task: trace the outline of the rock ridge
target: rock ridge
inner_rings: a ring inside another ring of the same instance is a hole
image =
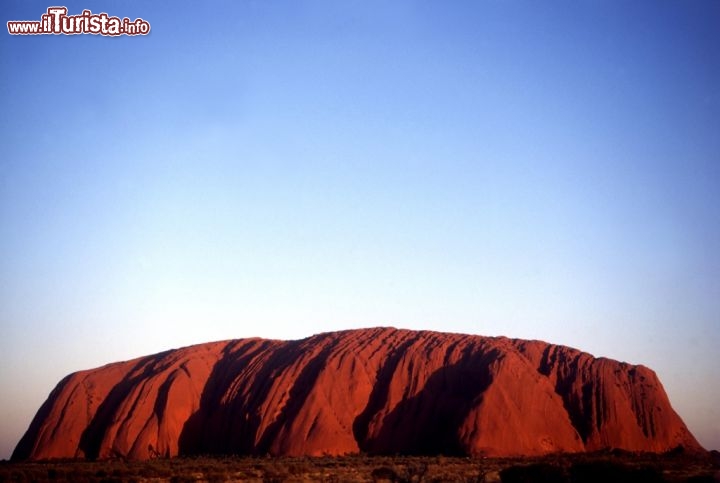
[[[682,447],[688,450],[703,450],[674,410],[656,374],[650,368],[596,357],[571,348],[538,341],[388,328],[373,328],[323,333],[302,340],[286,341],[251,338],[195,345],[75,373],[62,379],[41,407],[13,453],[12,460],[63,458],[121,458],[139,459],[201,454],[293,455],[338,455],[358,453],[493,456],[523,456],[619,449],[629,451],[664,452]]]

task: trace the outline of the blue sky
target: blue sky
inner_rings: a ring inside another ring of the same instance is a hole
[[[720,382],[717,373],[720,338],[720,3],[713,1],[392,2],[248,1],[162,3],[129,1],[65,2],[71,15],[86,9],[151,22],[150,36],[113,38],[94,36],[0,36],[0,456],[5,459],[54,385],[69,372],[193,343],[251,336],[298,338],[324,331],[379,325],[540,339],[654,368],[663,382],[674,406],[706,448],[720,448]],[[1,2],[2,20],[38,20],[50,4],[14,0]]]

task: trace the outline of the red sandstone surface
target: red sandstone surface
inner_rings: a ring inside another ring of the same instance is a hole
[[[596,357],[570,348],[537,341],[385,328],[326,333],[295,341],[244,339],[196,345],[72,374],[61,381],[38,412],[13,454],[13,459],[82,458],[126,457],[135,459],[192,454],[337,455],[360,452],[394,454],[460,454],[478,456],[525,456],[559,452],[581,452],[613,448],[634,451],[664,452],[680,446],[693,451],[702,449],[672,408],[657,375],[648,368]]]

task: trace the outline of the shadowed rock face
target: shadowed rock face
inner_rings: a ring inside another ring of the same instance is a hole
[[[449,454],[502,456],[591,451],[612,448],[634,451],[664,452],[680,446],[692,450],[702,449],[672,408],[656,374],[647,368],[591,356],[573,349],[541,342],[433,332],[378,328],[321,334],[298,341],[246,339],[196,345],[72,374],[61,381],[43,404],[12,456],[14,460],[66,457],[103,458],[113,457],[144,458],[193,454],[332,455],[361,452],[398,454]]]

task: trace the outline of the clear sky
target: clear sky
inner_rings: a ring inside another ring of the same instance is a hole
[[[10,36],[4,28],[7,20],[37,20],[53,2],[2,0],[0,41],[0,458],[6,458],[55,384],[70,372],[194,343],[251,336],[298,338],[325,331],[377,325],[541,339],[655,369],[674,406],[706,448],[720,448],[720,4],[715,0],[592,1],[278,1],[156,2],[144,0],[64,2],[72,15],[88,10],[150,21],[151,35],[134,37],[68,36]]]

